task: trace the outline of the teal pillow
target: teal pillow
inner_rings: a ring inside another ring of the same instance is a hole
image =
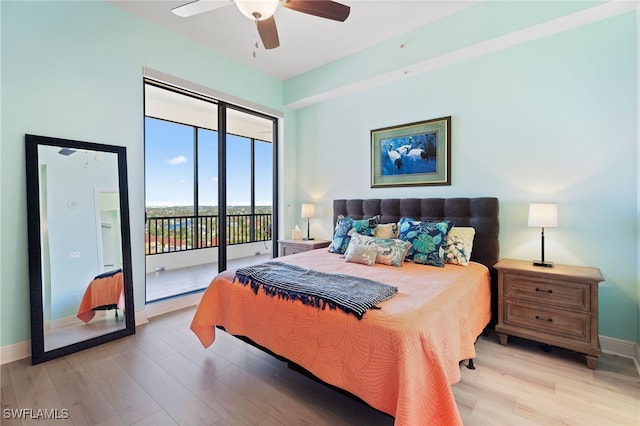
[[[357,234],[372,236],[380,220],[380,216],[378,215],[368,219],[356,220],[349,217],[339,216],[332,241],[328,251],[335,253],[344,254],[349,244],[351,237],[349,234],[353,229]]]
[[[411,246],[407,252],[406,259],[421,264],[443,267],[444,263],[441,254],[441,248],[449,231],[453,227],[453,223],[449,221],[422,221],[409,218],[402,218],[399,222],[399,234],[398,239],[405,241],[410,242]]]

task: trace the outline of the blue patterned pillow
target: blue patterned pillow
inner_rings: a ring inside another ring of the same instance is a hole
[[[449,221],[421,221],[408,218],[402,218],[399,222],[399,234],[398,239],[410,242],[411,246],[405,258],[421,264],[443,267],[444,263],[441,254],[441,248],[449,231],[452,227],[453,223]]]
[[[328,251],[335,253],[344,254],[349,244],[351,237],[348,233],[352,230],[362,235],[373,236],[380,219],[378,215],[368,219],[357,220],[347,217],[339,216],[332,241]]]

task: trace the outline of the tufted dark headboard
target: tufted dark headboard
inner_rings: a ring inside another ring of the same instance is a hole
[[[421,220],[450,220],[457,226],[472,226],[476,232],[473,245],[471,260],[481,263],[488,267],[491,273],[492,286],[492,309],[495,315],[497,311],[496,299],[497,291],[497,274],[493,266],[499,259],[499,203],[497,198],[491,197],[476,197],[474,198],[430,198],[376,199],[339,199],[333,201],[333,219],[335,224],[339,215],[348,216],[355,219],[360,219],[381,215],[381,223],[390,223],[397,222],[402,217],[408,217]]]
[[[483,264],[490,268],[499,260],[499,222],[498,218],[499,208],[498,198],[482,197],[476,198],[415,198],[393,199],[347,199],[334,200],[333,207],[333,219],[335,224],[339,215],[348,216],[355,219],[360,219],[381,215],[381,223],[389,223],[398,222],[402,216],[420,220],[450,220],[457,226],[470,226],[476,229],[472,253],[472,260]]]

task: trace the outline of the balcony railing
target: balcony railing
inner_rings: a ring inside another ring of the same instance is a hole
[[[145,228],[145,238],[146,254],[150,255],[216,247],[218,246],[219,215],[200,215],[198,216],[180,216],[147,218]],[[231,214],[226,217],[226,245],[232,245],[271,240],[272,222],[272,214]]]

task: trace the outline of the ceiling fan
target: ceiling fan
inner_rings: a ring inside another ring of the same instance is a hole
[[[214,0],[196,0],[172,9],[173,13],[181,17],[189,17],[228,5],[234,2],[240,11],[246,16],[256,22],[257,29],[265,49],[272,49],[279,46],[279,39],[275,20],[273,16],[279,4],[288,9],[311,15],[342,22],[346,20],[350,12],[350,7],[331,0]]]

